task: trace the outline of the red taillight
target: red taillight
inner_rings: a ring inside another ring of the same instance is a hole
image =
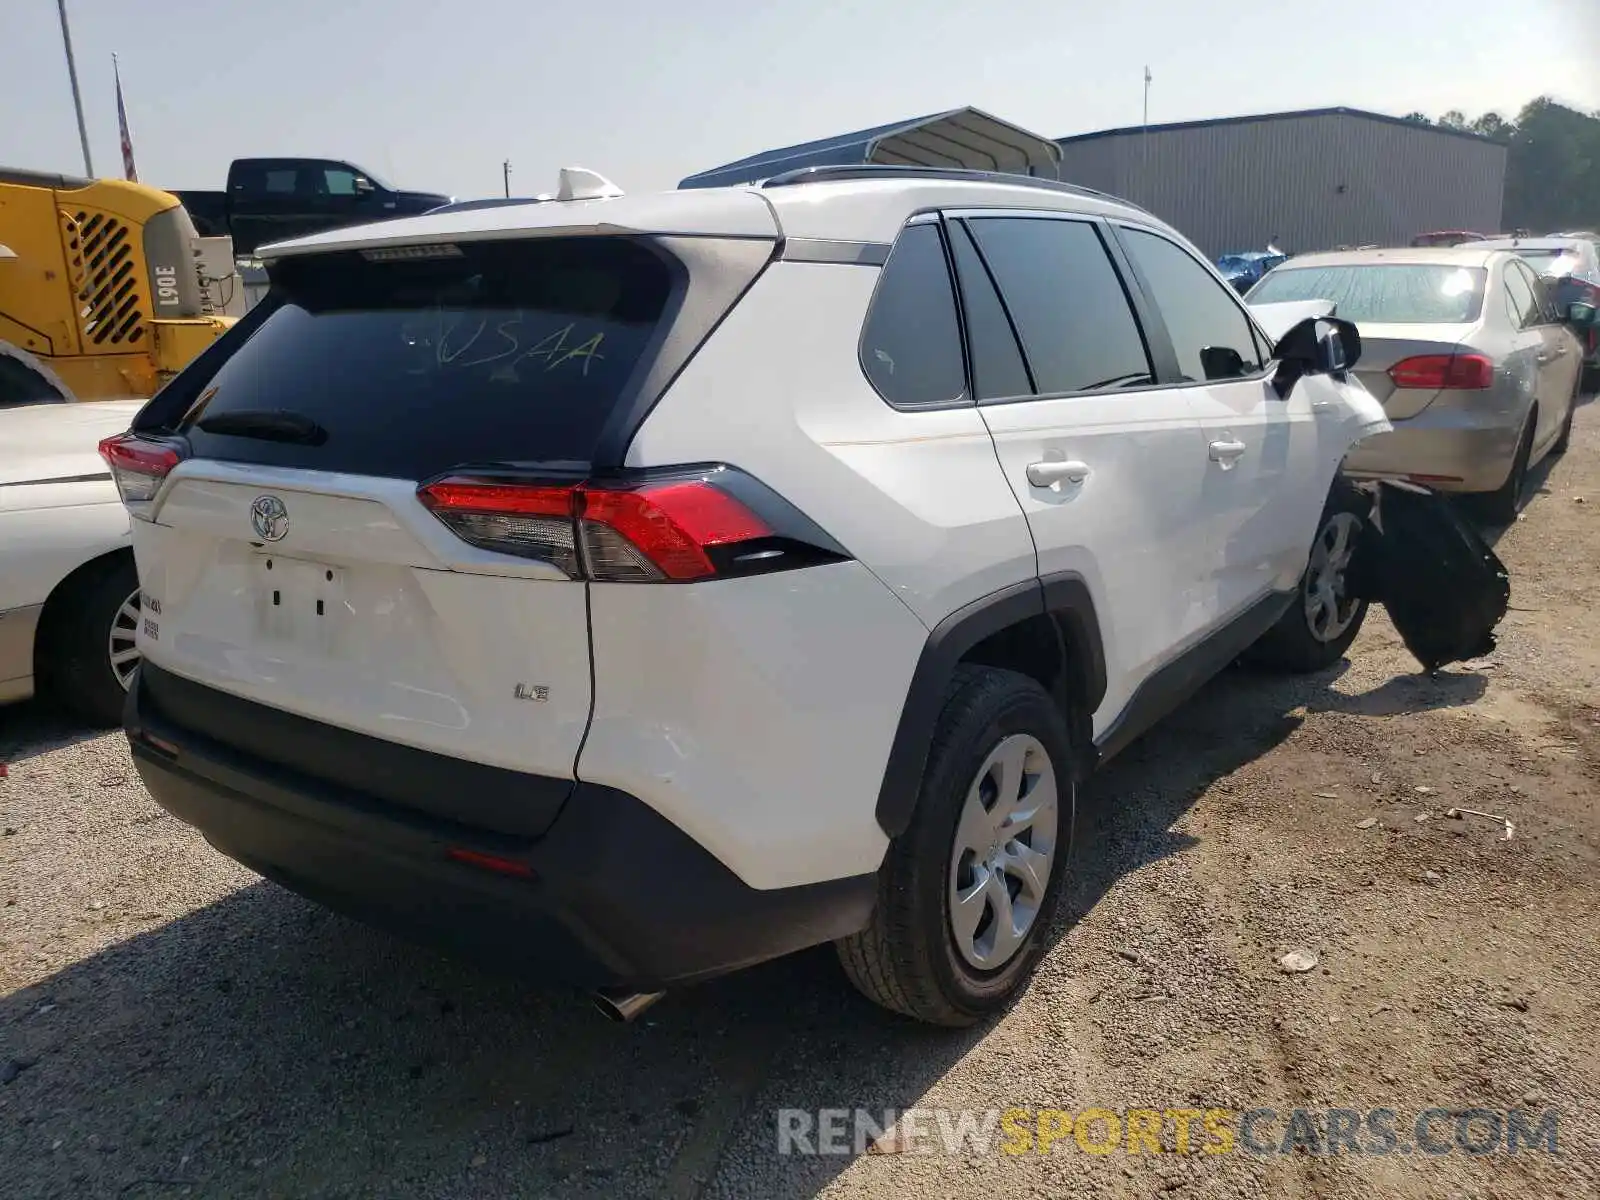
[[[465,541],[484,549],[548,560],[573,577],[615,582],[691,581],[718,574],[707,550],[773,536],[770,526],[738,500],[705,480],[678,480],[619,487],[585,484],[569,486],[531,485],[453,477],[420,488],[419,500]]]
[[[99,444],[98,451],[110,468],[122,499],[127,504],[146,502],[154,498],[166,476],[181,460],[182,456],[176,448],[164,443],[148,440],[130,432],[103,439]]]
[[[459,847],[452,847],[447,850],[447,857],[457,862],[493,872],[520,878],[532,878],[534,873],[529,865],[518,860]]]
[[[1495,372],[1493,362],[1485,356],[1474,354],[1416,356],[1397,363],[1389,369],[1388,374],[1397,388],[1428,390],[1482,390],[1492,386]]]
[[[586,561],[592,577],[624,581],[648,581],[656,570],[670,580],[686,581],[714,575],[717,570],[705,552],[709,548],[754,540],[772,534],[767,525],[732,497],[703,481],[686,481],[622,491],[578,488]]]

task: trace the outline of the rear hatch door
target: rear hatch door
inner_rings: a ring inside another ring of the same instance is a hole
[[[139,431],[178,434],[189,456],[173,470],[147,520],[135,520],[135,543],[147,605],[142,636],[154,687],[162,671],[352,734],[345,757],[382,753],[373,738],[497,768],[569,780],[591,708],[587,589],[552,562],[478,550],[457,537],[416,498],[419,484],[471,464],[510,463],[581,479],[607,427],[657,350],[681,281],[674,262],[642,238],[587,236],[477,242],[400,253],[348,251],[286,259],[275,268],[271,313],[208,382],[180,419],[151,412]],[[326,775],[400,801],[453,814],[469,807],[466,797],[384,780],[384,763],[336,762],[338,747],[310,728],[230,717],[189,703],[184,721],[199,732],[295,768],[311,736]],[[509,832],[538,833],[560,805],[513,815],[498,823]]]

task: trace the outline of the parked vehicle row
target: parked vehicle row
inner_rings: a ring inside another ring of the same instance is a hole
[[[1474,244],[1471,248],[1398,250],[1303,256],[1269,275],[1248,296],[1250,304],[1322,299],[1362,331],[1363,361],[1358,373],[1370,391],[1382,401],[1395,429],[1353,451],[1347,469],[1358,476],[1401,476],[1443,490],[1485,494],[1491,517],[1504,522],[1513,518],[1529,465],[1565,448],[1582,379],[1582,340],[1593,328],[1594,306],[1579,304],[1560,312],[1536,273],[1518,255]]]
[[[1600,234],[1572,233],[1550,237],[1484,240],[1480,248],[1510,250],[1534,268],[1544,280],[1558,309],[1565,310],[1575,302],[1600,308]],[[1584,334],[1584,357],[1587,387],[1600,386],[1600,330],[1590,327]]]
[[[1587,379],[1586,355],[1596,339],[1596,303],[1582,287],[1567,289],[1537,274],[1520,247],[1481,240],[1462,247],[1363,251],[1300,256],[1274,270],[1247,294],[1252,306],[1321,300],[1360,329],[1363,342],[1362,381],[1382,403],[1395,428],[1353,450],[1346,469],[1355,477],[1404,477],[1442,491],[1478,494],[1489,519],[1502,523],[1514,519],[1529,468],[1567,445],[1577,398]]]

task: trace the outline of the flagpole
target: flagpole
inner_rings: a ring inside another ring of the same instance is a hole
[[[120,80],[120,66],[118,55],[113,51],[114,78],[116,95],[120,145],[123,162],[124,178],[129,181],[137,182],[138,178],[134,158],[130,132]]]
[[[57,0],[71,87],[73,95],[86,175],[93,178],[94,174],[80,90],[76,70],[66,5],[66,0]]]
[[[1144,95],[1140,145],[1141,159],[1140,183],[1142,193],[1148,188],[1148,171],[1149,153],[1148,148],[1149,98],[1152,75],[1147,64],[1144,69]],[[1149,204],[1149,196],[1142,194],[1139,201]]]

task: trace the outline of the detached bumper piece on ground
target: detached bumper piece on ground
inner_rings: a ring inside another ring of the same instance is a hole
[[[1374,498],[1373,520],[1365,522],[1346,584],[1354,596],[1384,605],[1406,646],[1429,673],[1450,663],[1484,657],[1495,649],[1494,630],[1509,608],[1510,584],[1506,568],[1482,535],[1441,495],[1411,484],[1385,482],[1369,485]]]

